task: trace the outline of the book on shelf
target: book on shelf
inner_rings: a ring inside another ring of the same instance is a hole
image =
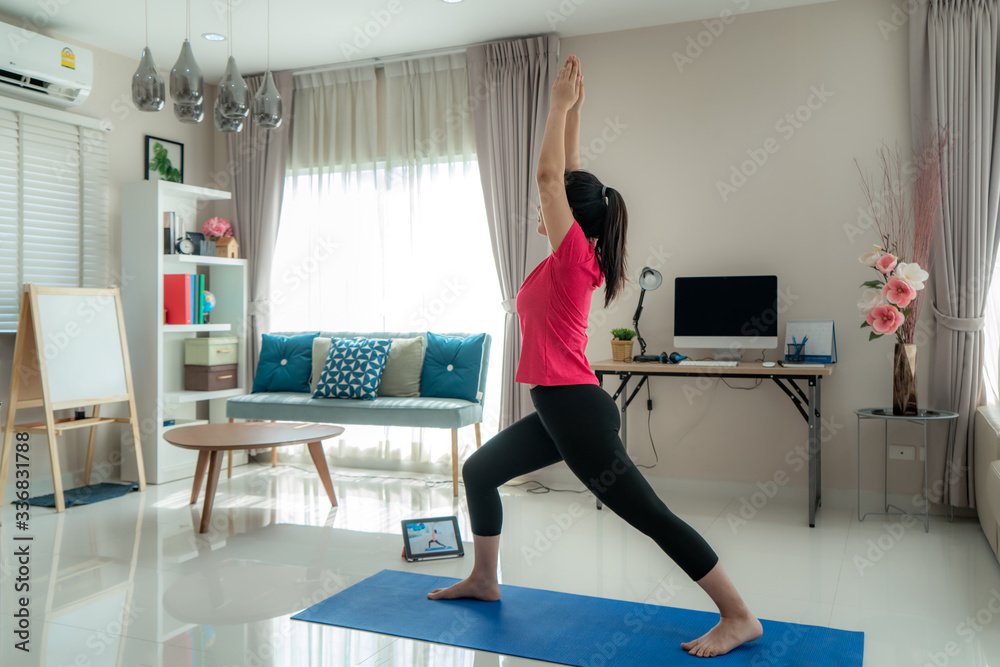
[[[192,297],[191,282],[188,274],[164,274],[164,307],[166,311],[166,324],[192,324]]]

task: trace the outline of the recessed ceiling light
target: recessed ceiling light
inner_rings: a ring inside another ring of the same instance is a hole
[[[450,3],[458,3],[464,1],[462,0],[442,0],[443,2]]]
[[[205,33],[201,36],[205,39],[209,41],[224,41],[227,39],[224,35],[216,33]]]

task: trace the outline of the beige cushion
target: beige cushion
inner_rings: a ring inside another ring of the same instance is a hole
[[[377,392],[378,396],[416,397],[420,395],[420,383],[424,354],[424,337],[417,336],[412,338],[393,338],[387,362],[383,372]],[[315,393],[319,378],[324,368],[329,350],[332,345],[332,339],[327,337],[317,337],[313,340],[312,359],[312,371],[310,379],[311,393]]]
[[[377,395],[382,396],[407,397],[420,397],[420,384],[424,355],[424,337],[414,337],[412,338],[393,338],[389,353],[389,357],[377,390]]]
[[[312,370],[310,378],[311,395],[316,392],[318,381],[325,365],[329,350],[332,345],[332,338],[317,337],[313,339],[312,358]]]

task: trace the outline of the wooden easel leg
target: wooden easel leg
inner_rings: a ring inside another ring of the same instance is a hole
[[[50,407],[45,407],[46,436],[48,440],[52,475],[53,491],[56,504],[56,510],[60,513],[65,511],[65,506],[61,476],[61,469],[57,444],[57,437],[55,433],[54,417]]]
[[[452,437],[452,462],[453,484],[453,496],[458,497],[458,446],[457,429],[451,429]]]
[[[133,437],[139,487],[138,491],[144,491],[146,487],[146,480],[145,475],[140,432],[138,422],[137,410],[134,397],[130,393],[130,397],[128,402],[130,423]]]
[[[97,426],[91,426],[89,432],[88,448],[83,481],[85,486],[89,486],[91,477],[93,458],[95,449]],[[93,418],[98,418],[100,411],[100,405],[95,405],[93,411]]]
[[[478,450],[481,446],[481,440],[480,423],[475,423],[474,425],[476,440],[476,446]]]
[[[13,443],[15,431],[15,426],[14,422],[16,410],[12,405],[7,412],[7,423],[4,432],[0,465],[0,504],[2,504],[5,488],[6,481],[8,474],[10,461],[13,455]],[[14,375],[16,375],[17,371],[15,366]]]

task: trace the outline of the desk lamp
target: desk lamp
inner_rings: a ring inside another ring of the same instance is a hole
[[[633,357],[633,360],[639,362],[653,362],[660,361],[660,357],[652,355],[645,355],[646,345],[644,340],[639,332],[638,323],[642,312],[644,296],[647,290],[656,290],[662,283],[662,276],[660,272],[649,267],[644,267],[639,279],[639,283],[641,290],[638,306],[633,318],[633,323],[640,345],[640,354]]]

